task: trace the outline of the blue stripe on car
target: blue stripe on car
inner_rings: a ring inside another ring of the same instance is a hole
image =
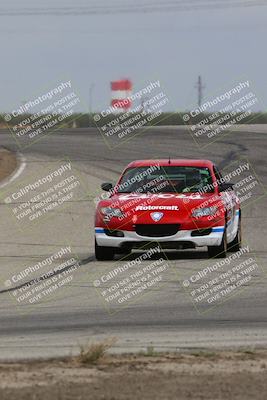
[[[212,228],[212,232],[224,232],[224,227],[214,227],[216,228]]]
[[[95,233],[104,233],[104,228],[95,228]]]

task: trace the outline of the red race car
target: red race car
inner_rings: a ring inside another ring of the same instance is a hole
[[[137,248],[141,248],[149,244],[153,245],[158,244],[164,249],[186,249],[207,246],[209,257],[226,257],[226,251],[238,251],[241,244],[241,219],[240,202],[234,191],[233,184],[226,182],[214,164],[207,160],[198,160],[163,159],[159,160],[145,160],[132,162],[126,167],[115,187],[110,183],[102,183],[101,188],[109,193],[103,193],[97,205],[95,220],[95,255],[97,260],[113,260],[115,253],[125,253]]]

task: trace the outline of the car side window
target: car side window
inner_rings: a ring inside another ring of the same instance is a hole
[[[217,182],[222,182],[222,176],[220,172],[216,166],[213,167],[214,172]]]

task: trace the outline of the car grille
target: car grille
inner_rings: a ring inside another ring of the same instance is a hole
[[[163,237],[175,235],[177,233],[179,229],[179,225],[177,224],[137,224],[135,227],[136,233],[141,236],[154,237]]]

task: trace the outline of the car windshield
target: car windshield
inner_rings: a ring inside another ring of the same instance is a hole
[[[210,170],[206,167],[182,166],[146,166],[142,167],[136,167],[127,169],[121,179],[117,188],[118,193],[180,193],[212,192],[214,192]]]

